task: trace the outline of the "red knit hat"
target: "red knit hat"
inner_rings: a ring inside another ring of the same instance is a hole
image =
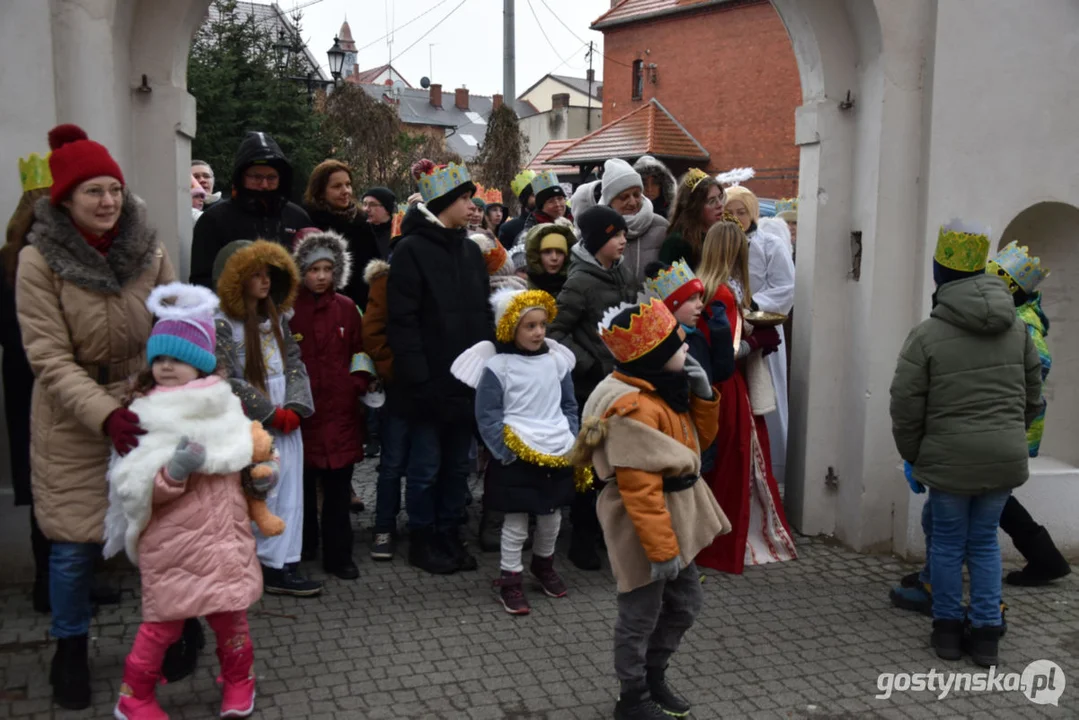
[[[97,176],[108,176],[116,179],[123,185],[124,179],[120,168],[104,146],[89,139],[84,130],[73,124],[64,124],[55,127],[48,134],[49,145],[52,151],[49,157],[49,164],[53,179],[51,190],[51,203],[55,206],[68,197],[71,191],[80,183]]]

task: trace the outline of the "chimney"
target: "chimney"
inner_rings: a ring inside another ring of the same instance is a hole
[[[469,92],[467,88],[457,88],[455,91],[455,107],[460,110],[469,110]]]
[[[492,109],[497,110],[501,108],[503,104],[503,94],[494,94],[492,98]]]
[[[430,95],[430,104],[438,108],[442,109],[442,85],[433,83],[429,87]]]
[[[569,107],[570,99],[569,93],[552,94],[552,109],[560,109]]]

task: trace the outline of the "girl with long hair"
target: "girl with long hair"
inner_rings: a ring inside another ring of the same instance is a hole
[[[322,591],[321,583],[303,578],[297,571],[302,555],[303,523],[303,440],[299,429],[301,417],[310,417],[314,411],[311,388],[299,346],[288,325],[300,283],[299,271],[289,252],[276,242],[240,240],[226,245],[215,259],[213,276],[221,304],[215,322],[218,372],[229,380],[250,419],[260,421],[271,433],[280,456],[280,477],[276,488],[265,498],[269,511],[286,522],[283,534],[271,538],[256,532],[257,552],[261,565],[266,593],[313,597]]]
[[[695,271],[701,263],[701,255],[706,233],[722,216],[725,200],[724,190],[716,180],[698,168],[691,168],[683,177],[677,189],[667,237],[660,250],[658,259],[669,264],[683,258]]]
[[[704,285],[708,302],[723,302],[731,329],[736,360],[735,373],[719,385],[720,402],[716,460],[712,470],[703,475],[730,519],[733,532],[719,538],[697,556],[698,564],[725,572],[740,574],[745,566],[795,559],[796,552],[771,466],[768,430],[758,408],[767,404],[771,388],[762,355],[774,353],[780,346],[775,328],[752,328],[742,317],[754,307],[749,281],[749,246],[745,235],[738,223],[722,221],[712,227],[706,235],[698,275]]]

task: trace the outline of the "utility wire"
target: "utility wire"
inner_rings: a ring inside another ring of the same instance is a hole
[[[388,38],[399,30],[401,30],[422,18],[432,12],[439,7],[450,0],[441,0],[419,15],[406,22],[402,25],[392,29],[383,36],[359,48],[357,52],[364,50],[373,46]]]
[[[546,0],[540,0],[544,6],[566,30],[578,40],[584,44],[588,44],[588,42],[583,40],[562,20],[560,16],[551,9]],[[633,66],[625,63],[605,55],[602,51],[596,48],[596,52],[606,59],[616,64],[631,68]],[[528,1],[531,5],[531,0]]]
[[[461,0],[461,2],[456,6],[432,27],[404,50],[398,53],[391,59],[390,63],[397,59],[410,50],[432,32],[439,27],[455,13],[459,9],[469,0]]]
[[[562,62],[558,67],[560,67],[568,62],[568,60],[562,57],[558,50],[547,35],[542,24],[538,19],[531,0],[527,0],[527,3],[538,28],[540,29],[542,35],[554,53]]]

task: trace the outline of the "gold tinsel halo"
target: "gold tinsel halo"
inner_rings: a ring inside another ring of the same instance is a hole
[[[558,469],[569,468],[571,464],[567,456],[557,456],[536,451],[524,443],[521,439],[509,425],[504,425],[503,438],[507,448],[523,461],[536,466]],[[585,492],[593,486],[593,474],[591,468],[574,467],[575,488],[577,492]]]
[[[554,298],[547,292],[540,290],[527,290],[516,295],[511,299],[497,324],[496,331],[496,339],[503,343],[513,343],[520,317],[527,308],[542,308],[547,312],[547,322],[553,321],[557,315],[557,306]]]

